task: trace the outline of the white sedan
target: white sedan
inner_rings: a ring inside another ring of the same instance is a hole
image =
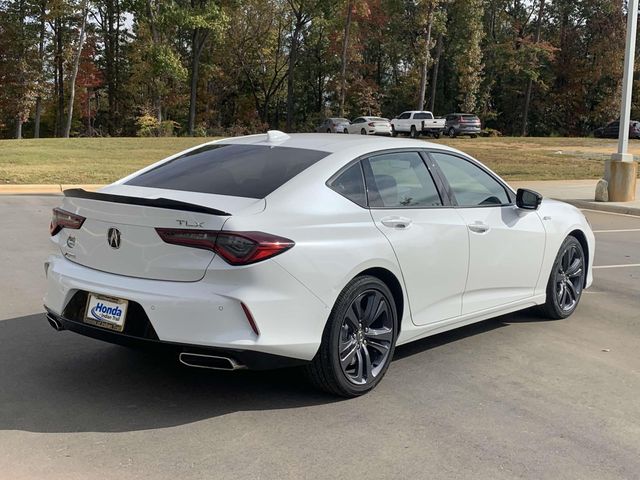
[[[373,135],[381,135],[390,136],[392,132],[391,124],[389,119],[379,117],[363,116],[355,119],[348,125],[344,125],[344,133],[350,134]]]
[[[535,306],[554,319],[567,317],[575,311],[583,290],[591,284],[595,238],[583,214],[572,206],[544,198],[529,190],[514,191],[492,171],[458,150],[415,140],[303,134],[271,133],[221,140],[180,152],[93,193],[67,189],[60,208],[54,209],[50,237],[60,250],[44,263],[49,287],[44,301],[49,323],[57,330],[67,330],[120,344],[157,345],[173,349],[181,362],[189,366],[230,370],[244,368],[262,369],[303,363],[316,386],[347,398],[367,392],[380,382],[392,359],[395,346],[492,317]]]

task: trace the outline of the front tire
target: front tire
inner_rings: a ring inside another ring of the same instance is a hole
[[[546,289],[546,303],[541,308],[542,314],[551,319],[563,319],[569,317],[576,309],[580,300],[584,285],[586,269],[585,253],[581,244],[574,236],[568,236],[561,246],[553,265]]]
[[[391,134],[394,138],[398,136],[398,132],[396,131],[394,126],[392,126],[392,130]]]
[[[393,296],[385,283],[375,277],[365,275],[352,280],[339,295],[333,308],[323,334],[322,342],[316,356],[306,368],[311,382],[317,387],[330,393],[349,398],[360,396],[374,388],[381,380],[386,372],[393,356],[398,328],[397,313]]]
[[[448,135],[450,138],[454,138],[456,137],[456,133],[454,128],[452,126],[448,131]]]

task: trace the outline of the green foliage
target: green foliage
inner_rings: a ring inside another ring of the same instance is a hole
[[[462,110],[479,114],[485,126],[508,135],[521,133],[526,92],[531,83],[528,131],[535,135],[586,134],[618,115],[624,48],[625,14],[621,0],[546,0],[538,41],[536,33],[539,0],[188,0],[93,0],[78,82],[72,130],[78,135],[131,135],[148,136],[252,133],[287,126],[296,131],[310,131],[326,116],[339,113],[346,20],[351,12],[346,60],[345,115],[379,114],[388,118],[416,106],[427,64],[425,104],[433,103],[436,116]],[[58,135],[68,106],[74,44],[78,31],[78,0],[0,0],[0,137],[14,136],[23,122],[27,137],[35,130],[37,100],[42,107],[38,122],[44,135]]]

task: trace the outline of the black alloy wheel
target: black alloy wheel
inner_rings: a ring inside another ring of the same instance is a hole
[[[368,276],[360,276],[349,283],[338,297],[324,331],[322,342],[318,352],[313,360],[307,367],[307,372],[312,383],[323,390],[345,397],[355,397],[368,392],[378,384],[384,375],[392,359],[396,340],[398,319],[393,296],[386,284],[376,277]]]
[[[556,258],[547,286],[547,300],[543,307],[543,311],[549,318],[556,319],[566,318],[574,312],[579,303],[585,282],[586,268],[586,259],[582,245],[575,237],[569,236],[563,243]]]

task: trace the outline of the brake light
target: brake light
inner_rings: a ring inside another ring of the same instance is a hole
[[[368,122],[368,126],[373,127],[375,126],[375,123],[374,122],[370,122],[369,124]]]
[[[50,225],[50,232],[51,236],[54,236],[64,228],[73,229],[80,229],[86,218],[72,213],[59,208],[54,208],[52,214],[52,219]]]
[[[261,232],[202,231],[189,229],[156,228],[157,232],[165,243],[209,250],[221,256],[226,262],[232,265],[247,265],[271,258],[293,247],[295,243],[291,240],[281,237]]]

